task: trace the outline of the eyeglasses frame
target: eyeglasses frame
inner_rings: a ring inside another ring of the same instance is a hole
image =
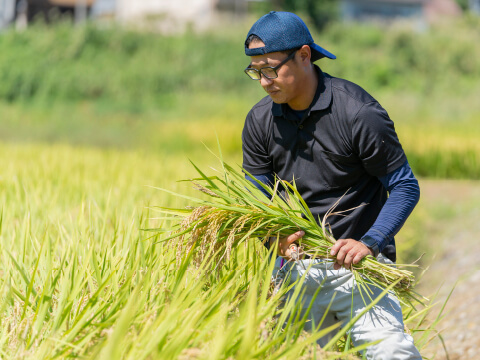
[[[245,68],[244,72],[245,72],[250,79],[258,81],[261,80],[261,76],[263,75],[266,79],[272,80],[278,78],[278,75],[277,70],[287,62],[293,58],[296,53],[299,49],[295,49],[282,61],[277,65],[273,67],[271,66],[266,66],[259,69],[257,69],[249,67]],[[267,76],[264,72],[263,74],[263,69],[272,69],[275,73],[276,76],[274,77]],[[249,75],[248,71],[252,71],[252,70],[259,74],[259,78],[254,78]]]

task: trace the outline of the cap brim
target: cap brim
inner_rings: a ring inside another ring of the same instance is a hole
[[[311,61],[315,61],[320,59],[326,57],[330,59],[336,59],[336,56],[325,49],[314,43],[309,45],[312,51],[312,54]]]

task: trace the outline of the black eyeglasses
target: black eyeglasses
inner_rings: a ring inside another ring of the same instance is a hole
[[[298,49],[296,49],[288,55],[288,57],[281,62],[281,63],[274,67],[268,66],[257,69],[249,67],[248,67],[243,71],[253,80],[260,80],[262,74],[265,78],[270,79],[275,79],[278,77],[277,70],[283,65],[291,59],[293,58]]]

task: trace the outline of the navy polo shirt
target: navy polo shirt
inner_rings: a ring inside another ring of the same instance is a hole
[[[358,240],[368,231],[375,221],[387,198],[387,191],[377,177],[383,176],[397,169],[405,163],[406,157],[396,134],[393,123],[386,112],[374,98],[356,84],[324,73],[316,66],[319,82],[313,102],[300,120],[285,104],[275,104],[268,95],[255,105],[247,115],[242,135],[243,167],[253,175],[275,173],[280,179],[290,181],[294,180],[299,191],[315,217],[321,222],[325,214],[338,201],[334,214],[327,219],[335,238],[352,238]]]

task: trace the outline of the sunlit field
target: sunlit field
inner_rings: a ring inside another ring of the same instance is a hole
[[[274,295],[270,286],[271,263],[265,250],[254,241],[248,246],[234,249],[234,256],[216,273],[202,271],[216,266],[206,260],[198,270],[187,253],[180,258],[155,228],[168,228],[169,223],[157,219],[156,206],[184,207],[194,205],[157,189],[162,188],[189,195],[195,192],[189,183],[178,181],[198,176],[189,160],[208,172],[220,165],[213,154],[220,148],[227,163],[241,165],[241,134],[244,118],[251,106],[265,93],[241,72],[248,62],[243,53],[243,32],[241,26],[216,34],[186,34],[177,37],[92,26],[74,29],[64,23],[50,28],[39,25],[19,34],[13,31],[0,34],[0,161],[2,165],[0,175],[0,253],[0,357],[6,359],[318,359],[356,358],[362,348],[351,348],[346,327],[328,348],[321,349],[314,344],[325,332],[303,333],[304,320],[295,304],[298,294],[280,310],[279,305],[288,285]],[[359,83],[375,96],[391,115],[414,172],[421,178],[480,180],[480,104],[477,100],[480,52],[476,21],[470,19],[455,27],[463,35],[453,42],[450,28],[413,35],[404,29],[346,28],[333,26],[317,36],[327,48],[340,57],[335,63],[320,63],[324,71]],[[401,263],[409,263],[431,250],[426,238],[426,224],[449,217],[449,204],[439,208],[421,202],[397,237]],[[424,320],[429,308],[419,304],[415,310],[405,307],[404,319],[420,350],[437,335],[435,319]],[[420,46],[427,54],[416,53]],[[452,51],[443,51],[447,43]]]
[[[338,354],[327,354],[313,345],[321,333],[305,334],[301,332],[302,320],[298,318],[282,330],[281,325],[288,316],[295,317],[298,311],[292,301],[281,313],[276,313],[281,293],[272,296],[265,250],[255,246],[233,250],[235,261],[226,264],[218,276],[198,274],[185,258],[183,263],[177,263],[175,251],[163,244],[157,233],[143,230],[163,225],[156,220],[151,205],[186,206],[150,185],[161,186],[187,194],[194,191],[185,183],[176,183],[178,179],[192,177],[195,173],[184,156],[150,155],[141,152],[101,150],[63,145],[5,145],[1,146],[2,178],[1,272],[2,276],[0,310],[3,314],[0,335],[0,351],[4,359],[47,359],[71,357],[113,359],[176,359],[266,358],[270,359],[337,358]],[[203,167],[216,166],[218,161],[205,149],[195,157]],[[420,317],[410,314],[411,320],[408,325],[413,331],[427,328]],[[429,332],[417,332],[419,346],[426,342]],[[339,350],[334,346],[329,351]]]

